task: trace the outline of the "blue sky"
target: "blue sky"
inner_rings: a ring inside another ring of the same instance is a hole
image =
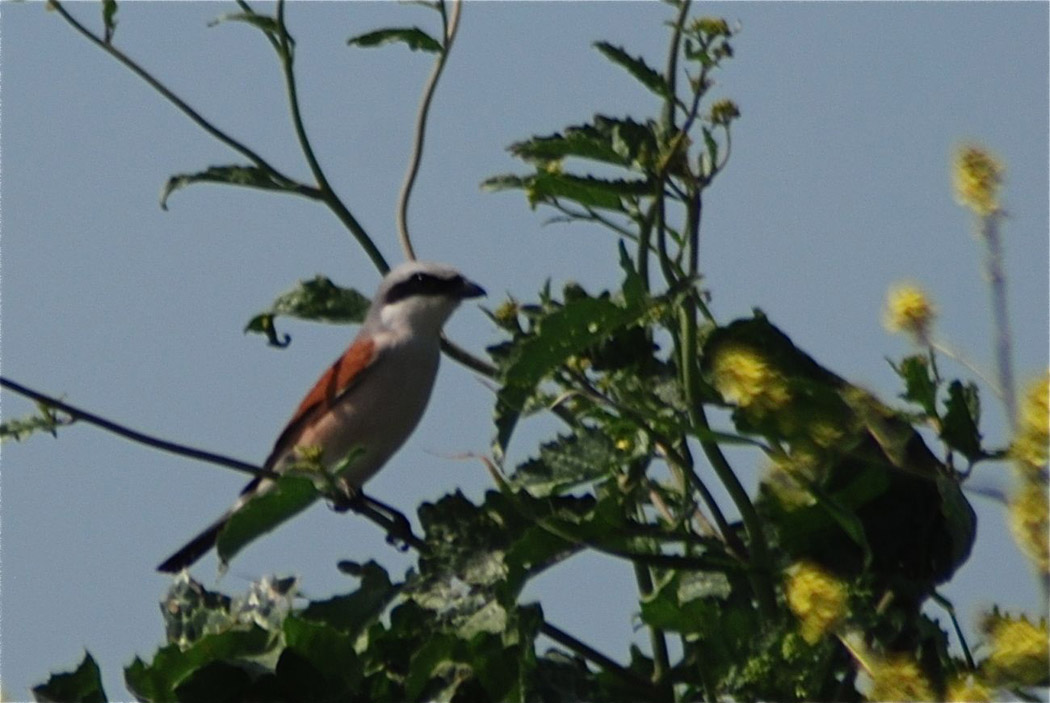
[[[879,316],[888,284],[910,278],[926,287],[940,309],[938,333],[986,369],[991,367],[990,307],[970,218],[952,199],[948,166],[954,146],[973,139],[985,144],[1007,164],[1004,233],[1017,374],[1024,381],[1048,367],[1048,4],[1039,3],[733,3],[708,5],[702,12],[742,23],[734,58],[713,92],[740,104],[732,162],[706,198],[701,264],[717,315],[728,320],[758,306],[823,364],[890,399],[899,391],[885,359],[908,351],[906,341],[883,331]],[[0,6],[0,278],[3,375],[143,431],[259,462],[305,390],[352,336],[350,328],[283,322],[294,342],[281,352],[240,331],[248,319],[296,281],[320,273],[369,293],[379,277],[333,216],[310,201],[249,191],[198,185],[172,195],[168,213],[158,208],[158,190],[171,174],[241,161],[37,2]],[[492,306],[508,293],[528,301],[547,278],[599,289],[618,282],[614,240],[580,226],[549,225],[516,194],[482,194],[477,185],[490,175],[519,169],[504,146],[532,134],[546,134],[599,114],[655,115],[654,99],[590,47],[593,40],[607,40],[662,64],[669,7],[660,3],[573,3],[470,3],[432,114],[429,142],[410,217],[419,256],[453,263],[488,289]],[[124,697],[121,668],[135,655],[149,656],[164,638],[157,605],[169,580],[152,570],[161,559],[224,509],[245,481],[235,473],[148,450],[83,425],[2,449],[2,689],[17,701],[51,670],[71,668],[88,648],[100,661],[110,697]],[[305,122],[330,180],[391,261],[400,258],[393,235],[395,206],[428,57],[400,47],[366,51],[345,46],[347,37],[379,27],[433,22],[426,9],[390,3],[290,4]],[[262,36],[243,24],[206,25],[232,3],[121,3],[115,42],[205,115],[293,175],[308,178],[288,120],[277,63]],[[408,445],[369,486],[371,493],[406,510],[457,488],[479,497],[490,481],[479,464],[450,457],[488,449],[493,395],[472,374],[446,359],[427,417]],[[317,508],[245,551],[220,583],[233,592],[269,571],[300,573],[307,596],[319,597],[354,586],[332,568],[334,558],[377,559],[398,575],[408,564],[371,524]],[[617,658],[625,657],[638,604],[628,564],[588,555],[552,571],[529,589],[552,621]],[[973,557],[946,589],[967,625],[991,602],[1038,613],[1037,584],[1009,538],[999,505],[974,496],[981,524]],[[448,327],[453,339],[478,352],[499,338],[476,306],[466,305]],[[511,460],[522,460],[554,426],[540,419],[515,439]],[[989,393],[983,430],[992,443],[1005,440],[1002,412]],[[981,486],[1008,488],[1008,473],[990,465],[973,478]],[[71,11],[94,28],[101,25],[98,5],[73,2]],[[31,404],[4,392],[3,417],[28,413]],[[761,458],[741,452],[736,463],[752,476]],[[198,578],[214,583],[214,559],[196,568]]]

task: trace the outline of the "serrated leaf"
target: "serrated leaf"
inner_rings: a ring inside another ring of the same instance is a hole
[[[527,489],[533,496],[540,498],[561,493],[585,483],[606,477],[611,467],[617,464],[616,450],[610,438],[601,430],[590,428],[581,428],[577,434],[559,437],[555,440],[541,445],[538,457],[530,460],[519,466],[511,477],[512,482]]]
[[[647,64],[640,58],[630,56],[623,48],[614,46],[606,42],[596,42],[594,46],[605,56],[610,60],[626,70],[647,88],[661,97],[667,98],[672,96],[672,90],[663,76]]]
[[[52,674],[46,683],[31,688],[36,701],[52,701],[64,703],[104,703],[108,700],[103,689],[100,670],[96,662],[90,653],[85,652],[84,658],[75,671],[68,673]]]
[[[937,384],[932,374],[926,356],[914,355],[903,358],[898,366],[890,362],[891,367],[905,383],[905,391],[900,397],[921,407],[929,417],[937,417],[936,399],[937,391]]]
[[[526,179],[524,188],[531,206],[555,199],[567,199],[578,203],[586,207],[603,209],[621,212],[625,210],[622,198],[629,196],[640,196],[649,194],[652,188],[646,181],[619,179],[614,180],[560,173],[538,172]]]
[[[380,46],[389,43],[404,43],[413,51],[419,50],[432,53],[442,53],[444,49],[441,43],[418,27],[404,27],[400,28],[387,28],[366,33],[348,39],[347,45],[368,48]]]
[[[169,178],[162,190],[160,197],[160,205],[163,210],[167,210],[167,201],[172,193],[187,186],[198,183],[210,183],[232,185],[256,188],[264,190],[295,191],[295,187],[275,180],[270,173],[256,166],[234,165],[208,167],[205,171],[194,173],[178,174]]]
[[[971,382],[965,385],[956,379],[949,386],[940,436],[949,446],[963,454],[971,463],[984,455],[981,446],[981,435],[978,429],[980,414],[980,410],[978,390],[975,384]]]
[[[651,125],[639,123],[628,118],[623,119],[597,115],[592,123],[569,127],[564,132],[545,136],[537,136],[525,141],[513,143],[508,149],[513,155],[526,161],[544,163],[560,160],[567,157],[577,157],[627,167],[643,167],[658,150],[657,141]]]
[[[285,475],[276,481],[272,487],[255,496],[233,514],[218,535],[216,543],[219,558],[222,563],[227,563],[245,546],[260,536],[272,530],[310,505],[320,495],[312,479],[298,475]]]
[[[354,289],[340,287],[321,274],[314,278],[302,280],[293,288],[279,295],[268,310],[255,315],[246,325],[244,333],[265,334],[274,344],[276,337],[274,317],[285,316],[303,320],[339,324],[361,323],[370,305],[370,299]]]

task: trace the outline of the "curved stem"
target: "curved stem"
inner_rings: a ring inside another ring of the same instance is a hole
[[[79,33],[145,81],[151,87],[185,114],[196,124],[211,136],[248,159],[275,179],[289,186],[302,186],[298,182],[285,175],[270,164],[253,150],[216,127],[192,108],[145,69],[109,42],[94,34],[69,14],[59,0],[49,0],[49,5],[69,24]]]
[[[396,223],[401,247],[407,259],[415,261],[416,257],[411,240],[407,222],[409,201],[420,167],[424,148],[426,129],[430,106],[457,32],[462,4],[460,0],[451,0],[452,7],[450,15],[445,14],[445,0],[439,0],[443,22],[443,45],[442,50],[435,63],[424,89],[418,113],[412,155],[399,196]]]
[[[347,228],[378,270],[383,274],[389,272],[390,266],[369,235],[337,195],[328,180],[315,154],[305,129],[301,113],[294,70],[294,51],[284,18],[284,0],[279,0],[277,7],[277,21],[279,29],[279,43],[278,47],[293,124],[299,145],[317,185],[321,200],[326,204]]]

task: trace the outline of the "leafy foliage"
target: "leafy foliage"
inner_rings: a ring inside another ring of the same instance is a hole
[[[160,202],[161,209],[168,210],[167,203],[171,193],[193,184],[200,183],[222,184],[248,187],[265,190],[301,192],[300,188],[277,178],[273,173],[257,166],[239,165],[226,165],[222,166],[212,166],[201,172],[178,174],[170,177],[161,191]]]
[[[286,346],[291,339],[286,335],[280,339],[273,324],[276,316],[285,316],[303,320],[342,324],[362,322],[370,304],[370,300],[355,289],[339,287],[322,274],[313,279],[302,280],[293,288],[279,295],[269,309],[254,316],[247,324],[244,331],[266,335],[272,346]]]
[[[418,27],[409,28],[390,28],[370,32],[353,37],[347,41],[348,45],[367,48],[380,46],[384,44],[397,42],[405,44],[413,51],[419,50],[432,53],[440,53],[444,50],[442,44]]]
[[[721,18],[689,17],[689,3],[674,2],[669,65],[664,72],[608,41],[594,44],[601,54],[660,100],[660,115],[649,118],[595,116],[589,121],[518,141],[508,147],[531,171],[491,177],[484,188],[523,191],[530,206],[554,209],[560,222],[585,222],[614,234],[620,286],[594,293],[572,282],[553,294],[549,281],[529,303],[510,299],[488,314],[504,338],[489,348],[496,382],[494,457],[484,459],[497,485],[478,504],[457,491],[418,508],[423,537],[407,539],[419,560],[400,578],[375,563],[340,562],[342,570],[359,578],[356,590],[301,605],[296,579],[262,579],[240,597],[211,592],[182,573],[162,603],[168,641],[148,663],[138,658],[124,671],[127,685],[139,700],[549,701],[862,700],[856,679],[861,668],[874,678],[884,662],[905,662],[916,691],[943,698],[960,675],[995,673],[995,686],[1023,685],[1046,680],[1026,649],[1023,678],[1008,678],[1018,656],[976,664],[964,640],[962,659],[950,648],[949,634],[921,608],[969,557],[977,526],[961,486],[974,463],[1001,455],[983,448],[977,385],[941,377],[932,348],[893,363],[911,411],[900,411],[821,365],[762,314],[725,323],[714,317],[699,266],[700,217],[707,189],[728,163],[731,129],[741,113],[733,101],[708,99],[713,73],[733,55],[733,29]],[[639,583],[638,621],[649,633],[649,651],[632,645],[628,662],[617,662],[548,621],[540,604],[522,601],[529,580],[588,549],[630,564]],[[231,520],[218,539],[222,561],[332,488],[332,477],[299,473],[285,477]],[[323,322],[360,322],[368,299],[319,275],[282,294],[246,327],[282,346],[273,324],[278,314]],[[222,166],[171,178],[160,199],[191,183],[213,182],[293,192],[333,203],[334,193],[293,183],[256,158],[253,166]],[[523,463],[509,467],[506,450],[520,421],[539,411],[550,411],[566,424]],[[33,692],[41,699],[103,700],[97,667],[89,656],[73,674],[59,674]],[[443,58],[449,47],[417,27],[392,27],[356,35],[347,42],[360,48],[396,43]],[[274,18],[246,11],[220,19],[247,22],[269,35],[290,77],[290,43],[279,8]],[[722,448],[743,444],[767,466],[756,494],[748,493]],[[994,630],[1030,645],[1039,631],[1026,621]],[[3,426],[10,436],[53,427],[38,419]],[[821,575],[792,590],[786,583],[803,568]],[[721,410],[731,427],[712,426],[709,410]],[[354,216],[335,208],[361,242]],[[666,643],[672,634],[682,645],[673,658]],[[814,612],[819,627],[803,628],[802,618]],[[955,470],[956,454],[968,461],[967,472]],[[449,38],[445,4],[437,2]]]

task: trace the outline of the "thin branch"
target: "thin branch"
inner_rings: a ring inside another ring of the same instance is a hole
[[[277,7],[277,23],[280,30],[278,52],[280,56],[294,129],[302,152],[315,179],[321,199],[352,234],[359,245],[363,248],[375,267],[383,274],[389,272],[390,266],[367,232],[334,191],[318,161],[305,129],[301,113],[294,70],[294,50],[284,19],[284,0],[279,0]]]
[[[652,684],[610,658],[545,620],[540,627],[541,633],[587,660],[591,661],[630,684],[650,693],[654,693]]]
[[[412,191],[420,168],[424,148],[426,129],[430,106],[455,38],[458,29],[462,0],[451,0],[452,7],[450,15],[445,14],[445,0],[439,0],[443,22],[443,46],[424,88],[417,118],[412,155],[399,196],[396,219],[398,234],[401,247],[407,259],[415,261],[416,257],[408,229],[408,209]]]
[[[82,421],[132,441],[166,452],[203,462],[221,466],[262,478],[279,479],[281,474],[237,459],[166,440],[137,431],[34,390],[6,378],[0,377],[0,386],[44,405],[65,413],[78,421]],[[412,533],[410,525],[402,513],[384,503],[359,492],[353,499],[343,504],[336,504],[337,509],[348,508],[384,529],[388,534],[391,541],[398,540],[418,549],[423,542]]]
[[[240,460],[166,440],[134,430],[31,389],[6,378],[0,377],[0,386],[18,394],[36,401],[65,413],[78,420],[83,421],[130,440],[167,452],[193,459],[222,466],[258,477],[279,478],[279,474]]]
[[[69,24],[79,33],[138,76],[186,115],[196,124],[214,138],[245,157],[276,180],[288,186],[295,186],[297,192],[314,197],[319,197],[318,193],[312,192],[309,188],[285,175],[270,164],[265,159],[248,147],[219,129],[192,108],[144,68],[102,37],[97,36],[71,16],[59,0],[49,0],[49,5]]]
[[[1006,411],[1008,425],[1012,429],[1016,427],[1017,417],[1017,409],[1012,362],[1011,337],[1006,298],[1006,284],[1002,260],[1002,248],[998,225],[1002,213],[994,212],[981,219],[980,234],[987,247],[985,266],[991,292],[993,320],[996,338],[995,350],[998,381]]]

